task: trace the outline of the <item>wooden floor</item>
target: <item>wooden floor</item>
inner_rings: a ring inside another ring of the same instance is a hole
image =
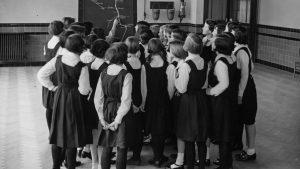
[[[0,169],[50,169],[52,165],[52,160],[50,152],[50,146],[48,143],[48,131],[45,116],[45,111],[41,103],[41,86],[37,81],[36,74],[40,67],[0,67]],[[300,80],[293,79],[292,74],[261,65],[256,65],[254,76],[257,87],[259,108],[257,116],[257,160],[254,162],[243,163],[234,161],[234,169],[300,169]],[[155,167],[146,166],[146,161],[152,157],[152,150],[148,147],[144,147],[142,154],[144,165],[138,167],[128,166],[127,168],[134,169],[150,169]],[[91,169],[91,161],[84,159],[77,159],[83,162],[82,166],[77,168],[84,169]],[[212,159],[216,158],[216,146],[211,149]],[[168,147],[166,155],[170,154],[172,148]],[[215,168],[215,166],[211,166],[210,168]]]

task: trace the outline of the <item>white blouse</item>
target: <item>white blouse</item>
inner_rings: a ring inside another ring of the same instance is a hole
[[[96,57],[91,53],[89,49],[85,51],[80,55],[80,59],[83,63],[87,64],[90,63],[94,61]]]
[[[119,124],[121,123],[123,118],[128,112],[130,110],[131,104],[132,98],[131,100],[132,86],[132,76],[129,72],[125,77],[123,84],[122,90],[121,103],[118,109],[117,114],[114,121]],[[99,118],[100,119],[104,119],[103,111],[104,97],[104,93],[102,88],[102,84],[101,75],[100,76],[96,89],[94,100],[95,107],[97,111]],[[124,70],[124,66],[116,65],[117,64],[113,64],[108,66],[107,73],[109,75],[118,75],[123,68]]]
[[[198,55],[190,55],[184,60],[186,61],[181,62],[178,63],[178,78],[175,79],[175,86],[179,93],[184,93],[187,91],[187,87],[189,80],[189,75],[191,71],[191,70],[190,66],[185,62],[189,60],[192,60],[195,64],[198,70],[202,70],[204,67],[204,63],[205,65],[203,58],[202,58]]]
[[[175,89],[175,85],[176,71],[177,71],[175,66],[172,64],[170,64],[167,68],[166,75],[167,73],[168,84],[168,88],[169,98],[172,99],[176,88]]]
[[[214,73],[216,76],[219,83],[217,85],[210,89],[210,93],[209,94],[214,96],[218,96],[219,95],[227,89],[229,85],[229,81],[228,68],[226,64],[221,61],[217,61],[216,65],[215,66]],[[217,56],[215,60],[217,60],[223,56]]]
[[[52,90],[57,86],[54,86],[52,80],[51,82],[50,77],[56,70],[55,63],[56,65],[57,56],[53,58],[38,71],[37,77],[39,81],[42,85],[50,90]],[[87,95],[91,90],[89,78],[89,74],[87,66],[84,66],[81,70],[80,76],[78,82],[79,86],[78,88],[79,92],[83,95]],[[79,57],[77,54],[67,51],[69,50],[64,49],[62,53],[62,62],[67,65],[73,67],[77,65],[80,61]]]
[[[54,35],[54,37],[53,35],[49,41],[48,40],[47,47],[50,49],[54,49],[57,44],[58,42],[59,44],[60,38],[59,37]],[[44,45],[44,53],[42,54],[46,55],[46,48]]]

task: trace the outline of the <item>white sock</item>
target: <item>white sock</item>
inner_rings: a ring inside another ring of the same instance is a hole
[[[83,151],[86,152],[90,152],[90,148],[88,147],[84,147]]]
[[[97,163],[92,163],[92,169],[97,169],[98,167]]]
[[[183,165],[184,161],[184,153],[177,153],[177,156],[175,164],[179,165]]]
[[[206,159],[210,159],[210,147],[207,147],[206,158]]]
[[[251,149],[247,149],[247,153],[248,155],[252,155],[255,154],[255,149],[253,148]]]

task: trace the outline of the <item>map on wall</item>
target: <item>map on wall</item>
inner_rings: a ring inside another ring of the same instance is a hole
[[[84,21],[89,21],[93,22],[95,27],[100,27],[104,29],[108,32],[111,28],[114,20],[115,19],[117,18],[120,22],[117,33],[117,37],[122,40],[123,39],[128,36],[133,34],[133,28],[136,16],[136,12],[134,12],[134,3],[136,3],[136,0],[85,0],[84,9]]]

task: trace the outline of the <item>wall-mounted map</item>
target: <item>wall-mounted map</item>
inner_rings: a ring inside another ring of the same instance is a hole
[[[115,18],[119,18],[121,22],[121,26],[120,24],[118,28],[117,35],[116,35],[119,39],[123,39],[126,37],[134,34],[134,27],[133,27],[136,21],[136,1],[138,0],[84,0],[83,19],[85,21],[90,21],[94,23],[94,27],[100,27],[104,29],[108,32],[111,29],[113,21]]]

